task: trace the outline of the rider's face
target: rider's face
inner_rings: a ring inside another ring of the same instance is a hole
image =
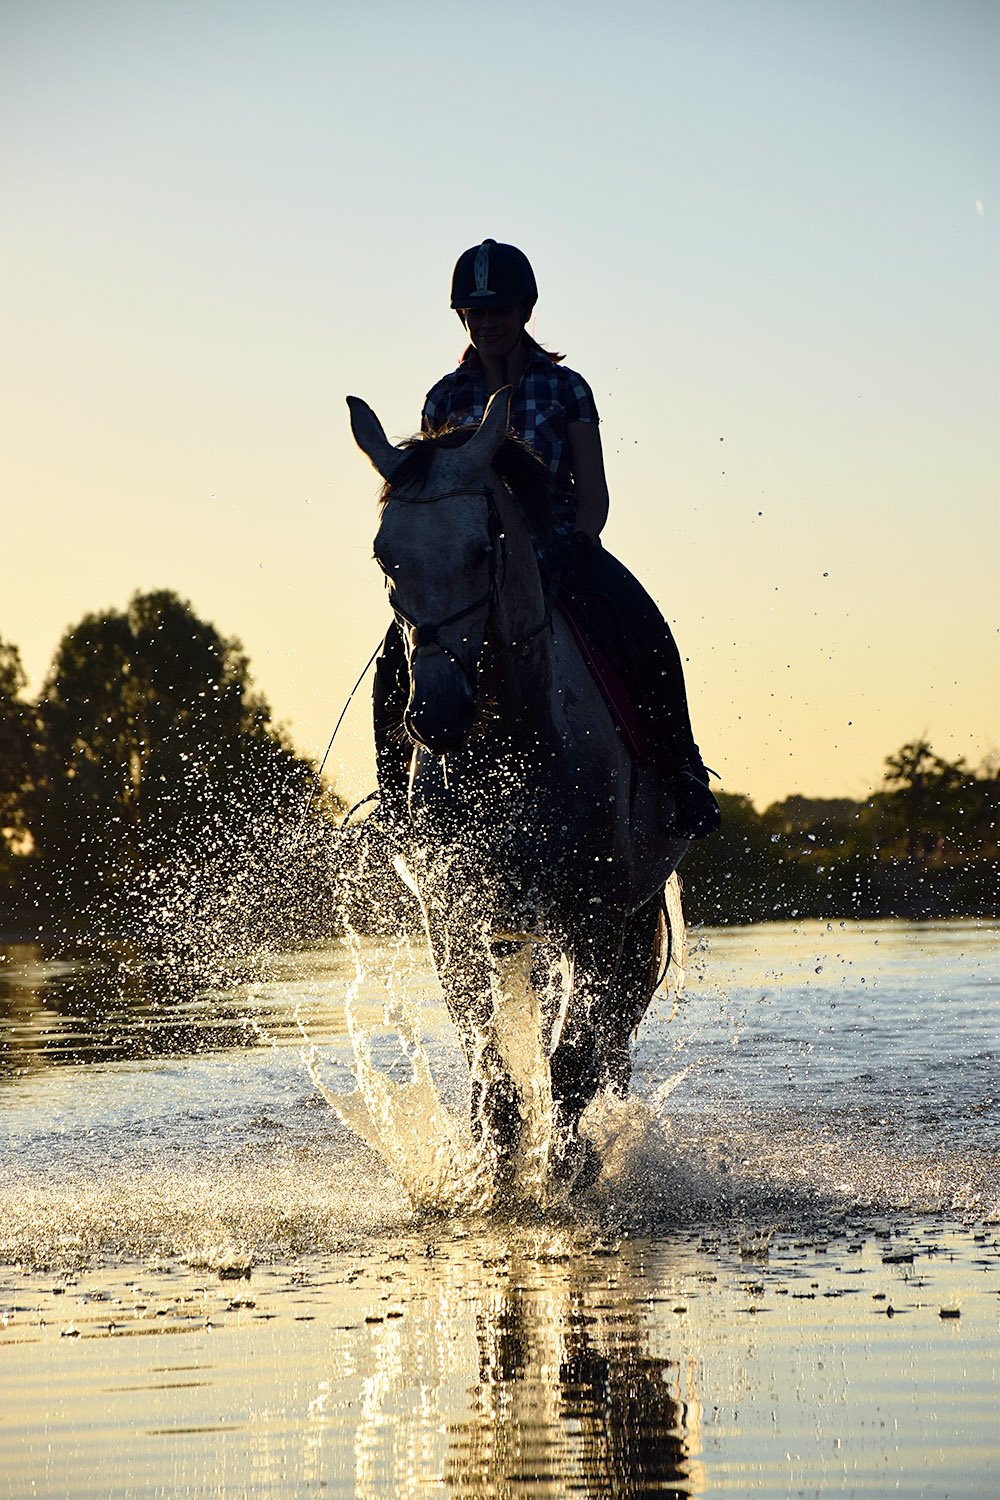
[[[490,360],[498,360],[509,355],[521,339],[524,324],[523,307],[520,303],[506,307],[486,309],[480,308],[466,310],[465,317],[470,340],[480,355]]]

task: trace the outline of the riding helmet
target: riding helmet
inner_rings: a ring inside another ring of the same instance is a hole
[[[462,253],[456,264],[452,278],[451,307],[461,312],[474,308],[503,308],[519,303],[525,303],[527,320],[538,296],[536,281],[530,264],[523,252],[511,245],[488,239]]]

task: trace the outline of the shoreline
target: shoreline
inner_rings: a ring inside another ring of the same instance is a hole
[[[1000,902],[977,910],[929,909],[916,914],[901,910],[852,912],[805,910],[769,913],[756,919],[724,921],[714,917],[699,920],[685,911],[685,927],[688,932],[711,930],[748,930],[758,927],[784,925],[792,928],[808,922],[868,923],[907,922],[917,926],[964,921],[988,925],[1000,922]],[[0,947],[33,946],[76,946],[87,944],[139,943],[135,932],[124,928],[89,929],[84,927],[74,931],[53,921],[33,930],[26,925],[0,926]],[[342,928],[318,933],[287,944],[259,944],[275,952],[292,951],[319,943],[341,940],[346,935]],[[385,934],[358,927],[358,936],[380,939]],[[422,930],[415,924],[413,930],[419,936]]]

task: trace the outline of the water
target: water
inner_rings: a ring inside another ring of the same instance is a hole
[[[598,1101],[584,1123],[603,1156],[595,1185],[570,1201],[511,1214],[450,1210],[429,1214],[400,1185],[428,1180],[404,1151],[393,1172],[330,1108],[355,1088],[353,1040],[400,1100],[430,1101],[440,1114],[412,1120],[411,1143],[423,1144],[435,1121],[450,1133],[449,1163],[465,1150],[466,1070],[419,942],[365,946],[360,973],[349,947],[333,944],[248,964],[223,984],[131,962],[127,954],[0,949],[0,1495],[331,1495],[995,1494],[1000,1469],[994,1419],[1000,1314],[1000,945],[995,927],[970,922],[805,924],[697,933],[688,945],[685,989],[659,999],[643,1025],[632,1099],[624,1105]],[[447,1172],[437,1182],[437,1205],[449,1210]]]

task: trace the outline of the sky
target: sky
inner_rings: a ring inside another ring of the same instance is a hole
[[[351,439],[344,396],[363,395],[396,440],[416,430],[424,392],[459,359],[465,342],[447,296],[457,254],[488,236],[520,245],[532,260],[541,292],[532,332],[590,381],[600,409],[612,508],[604,542],[641,578],[671,621],[685,661],[696,737],[724,787],[764,806],[789,794],[863,797],[880,782],[885,755],[921,735],[943,756],[977,762],[1000,747],[1000,576],[998,71],[1000,11],[991,0],[510,1],[507,6],[326,0],[0,0],[0,429],[0,637],[17,645],[36,692],[63,632],[88,612],[123,607],[136,589],[172,588],[249,653],[255,680],[302,751],[322,757],[345,699],[387,624],[385,597],[372,557],[377,479]],[[367,683],[334,742],[327,768],[351,796],[372,786]]]

